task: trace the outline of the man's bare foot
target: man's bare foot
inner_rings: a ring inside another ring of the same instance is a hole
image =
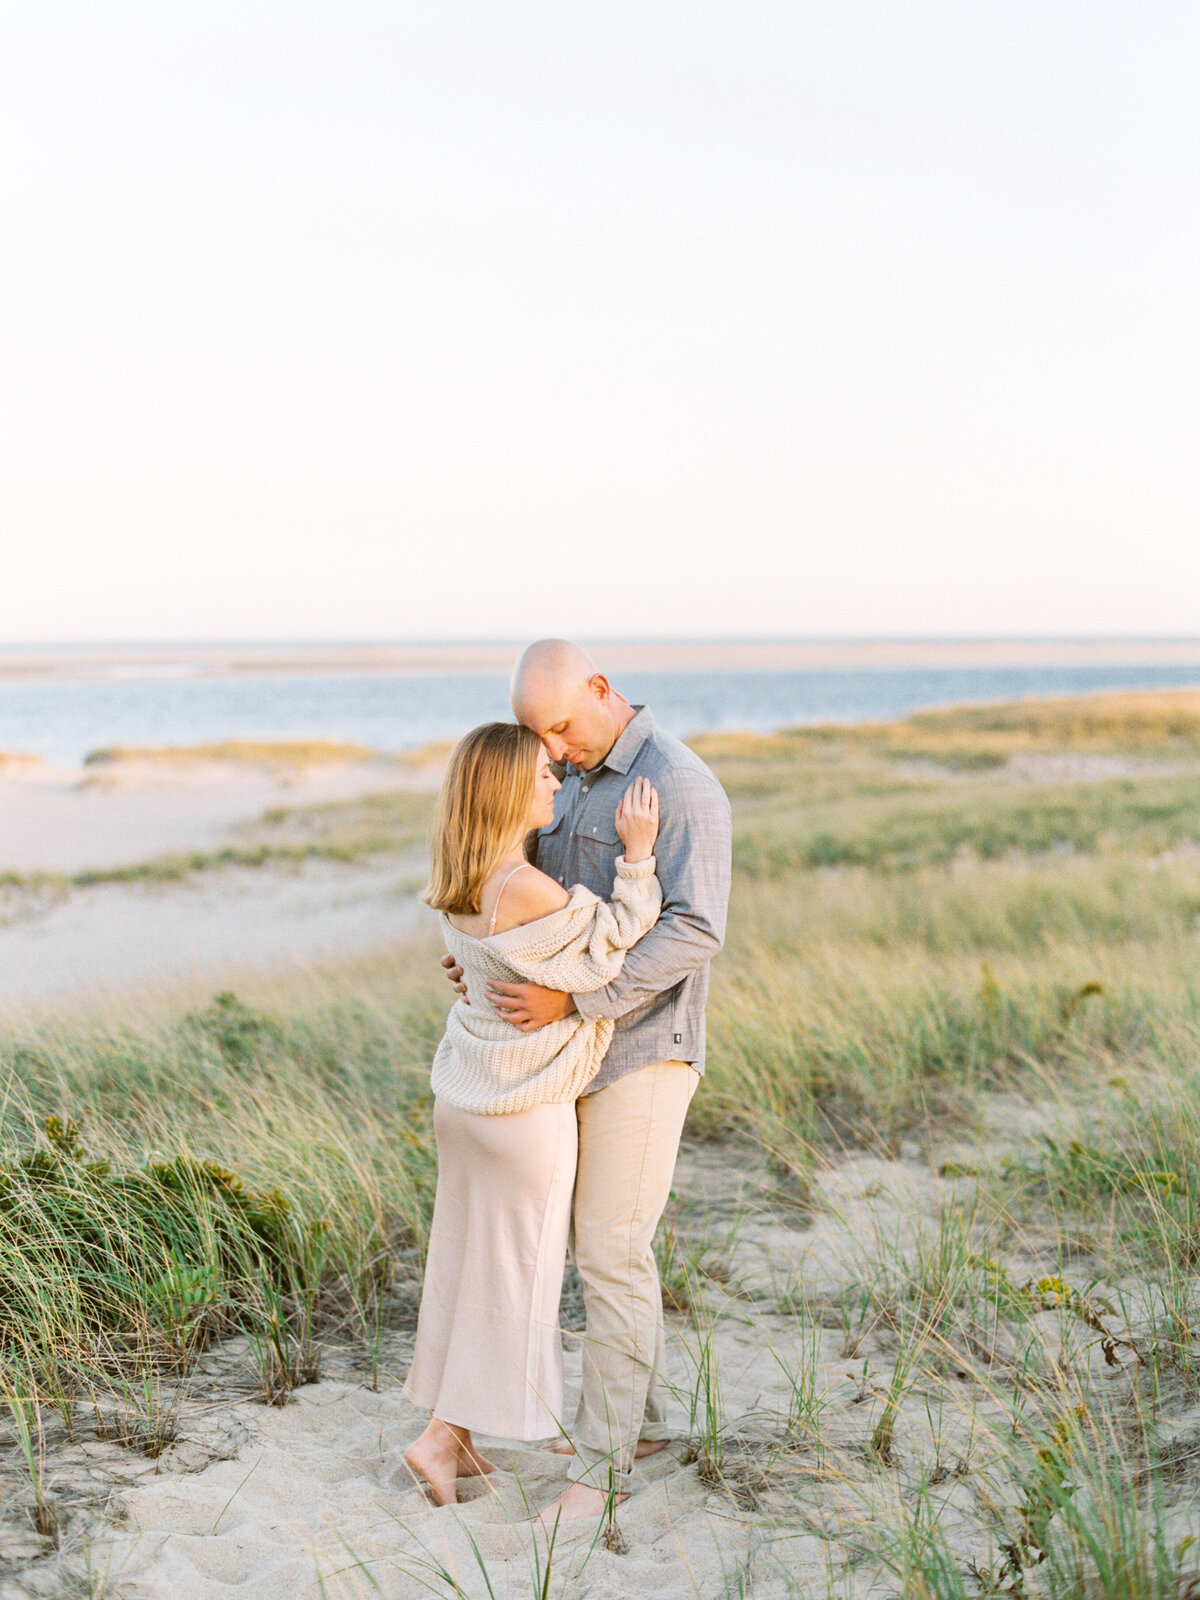
[[[635,1459],[644,1459],[661,1451],[669,1441],[665,1440],[639,1440],[635,1448],[634,1455]],[[575,1453],[573,1445],[566,1439],[561,1437],[546,1444],[543,1448],[547,1451],[563,1455],[571,1455]]]
[[[551,1527],[558,1521],[562,1522],[587,1519],[597,1520],[604,1513],[610,1498],[596,1487],[580,1482],[573,1482],[557,1499],[541,1513],[539,1519],[544,1526]],[[615,1503],[620,1504],[630,1497],[623,1493],[615,1496]]]
[[[635,1459],[644,1459],[657,1453],[664,1449],[669,1441],[658,1439],[639,1440],[635,1448],[634,1455]]]

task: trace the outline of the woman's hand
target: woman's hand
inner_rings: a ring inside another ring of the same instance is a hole
[[[447,977],[464,1003],[469,1004],[467,997],[467,987],[464,980],[463,969],[457,962],[454,956],[447,954],[441,958],[441,965],[446,971]]]
[[[659,828],[659,799],[657,791],[647,778],[639,777],[632,782],[622,797],[615,814],[616,830],[625,847],[625,861],[632,863],[647,859],[652,854]]]

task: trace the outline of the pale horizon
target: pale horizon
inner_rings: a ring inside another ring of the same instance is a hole
[[[1096,669],[1129,673],[1131,686],[1145,670],[1174,672],[1174,682],[1200,683],[1200,638],[1062,637],[1055,638],[911,637],[706,638],[607,638],[579,636],[601,670],[618,682],[626,673],[695,674],[770,674],[1008,669]],[[353,640],[248,640],[0,643],[0,685],[43,680],[318,676],[507,675],[529,637],[499,639]]]

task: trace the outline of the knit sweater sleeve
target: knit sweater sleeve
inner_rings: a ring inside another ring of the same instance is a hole
[[[570,993],[585,993],[605,987],[620,970],[625,954],[655,923],[662,907],[662,891],[655,872],[655,859],[629,863],[618,857],[611,901],[598,900],[581,910],[570,940],[556,949],[506,953],[505,958],[531,982]]]
[[[588,982],[585,988],[600,987],[612,979],[601,977],[615,966],[619,970],[625,954],[658,920],[663,898],[653,857],[631,864],[622,855],[615,862],[616,873],[611,900],[598,902],[590,939],[581,964],[589,977],[595,976],[595,983]],[[576,984],[574,992],[585,990]]]

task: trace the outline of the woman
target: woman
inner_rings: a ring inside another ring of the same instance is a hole
[[[658,834],[658,796],[646,779],[633,780],[614,817],[626,853],[618,860],[611,904],[578,884],[568,891],[526,861],[523,847],[530,832],[553,821],[553,798],[560,786],[539,738],[521,725],[494,723],[472,730],[453,752],[434,820],[431,879],[422,898],[440,912],[447,947],[462,967],[467,993],[454,1006],[431,1070],[439,1172],[414,1357],[403,1392],[431,1412],[429,1425],[404,1456],[440,1505],[456,1501],[456,1478],[493,1470],[472,1444],[472,1430],[528,1441],[559,1432],[563,1383],[558,1315],[577,1153],[574,1101],[598,1070],[615,1024],[572,1015],[527,1034],[495,1013],[483,992],[488,981],[533,982],[573,994],[600,989],[617,974],[626,951],[656,922],[662,902],[651,851]]]

